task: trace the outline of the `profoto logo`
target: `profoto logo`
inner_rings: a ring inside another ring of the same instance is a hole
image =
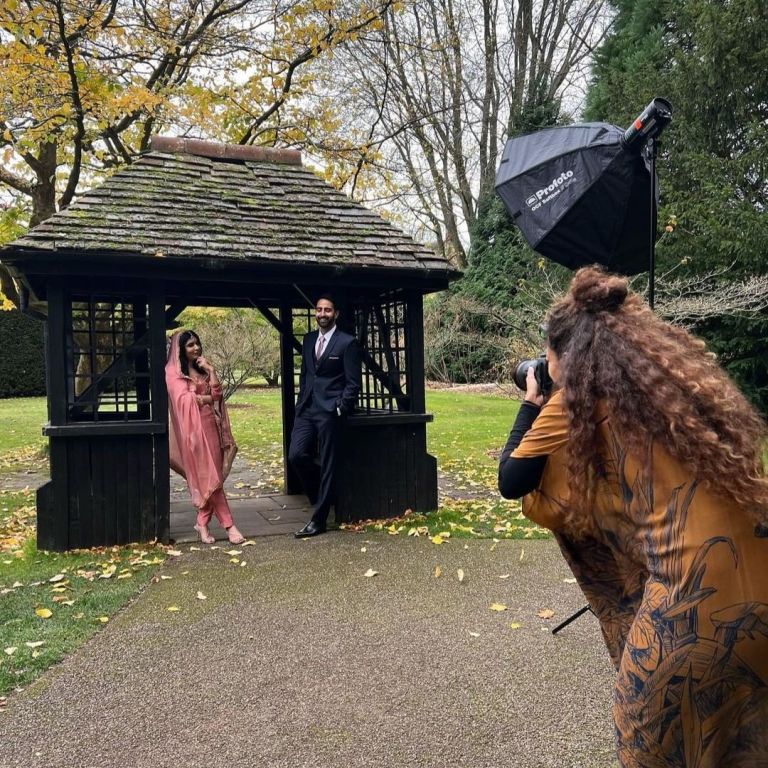
[[[574,176],[573,171],[568,170],[563,172],[557,177],[547,186],[537,190],[535,194],[526,199],[526,203],[532,210],[536,210],[544,204],[551,202],[566,187],[570,184]]]

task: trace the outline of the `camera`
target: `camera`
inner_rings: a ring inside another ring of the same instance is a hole
[[[526,382],[527,372],[529,368],[533,368],[535,377],[542,395],[547,396],[551,393],[553,382],[549,374],[548,365],[545,354],[543,353],[538,357],[531,360],[525,360],[517,364],[514,371],[513,379],[518,388],[525,391],[527,387]]]

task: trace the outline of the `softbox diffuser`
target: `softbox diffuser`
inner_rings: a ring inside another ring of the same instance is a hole
[[[651,228],[651,164],[644,153],[626,150],[622,142],[623,129],[604,123],[586,123],[547,129],[510,139],[506,144],[496,178],[496,190],[512,218],[534,250],[552,260],[571,268],[598,263],[613,271],[629,275],[648,270]]]

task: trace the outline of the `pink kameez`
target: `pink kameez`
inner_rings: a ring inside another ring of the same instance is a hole
[[[207,526],[214,514],[224,529],[233,526],[232,516],[223,488],[224,479],[228,476],[237,447],[234,440],[221,386],[211,386],[208,378],[197,383],[182,372],[179,354],[180,331],[172,336],[166,367],[166,381],[169,399],[169,443],[171,468],[186,479],[193,503],[198,510],[197,526]],[[211,395],[214,404],[198,404],[198,396]]]

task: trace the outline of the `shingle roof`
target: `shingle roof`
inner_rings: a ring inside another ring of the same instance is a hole
[[[376,214],[350,199],[302,166],[299,152],[158,137],[154,138],[151,151],[38,226],[12,244],[13,248],[104,253],[108,251],[149,256],[238,260],[246,264],[260,262],[402,269],[411,274],[435,270],[455,275],[448,261],[419,243]]]

